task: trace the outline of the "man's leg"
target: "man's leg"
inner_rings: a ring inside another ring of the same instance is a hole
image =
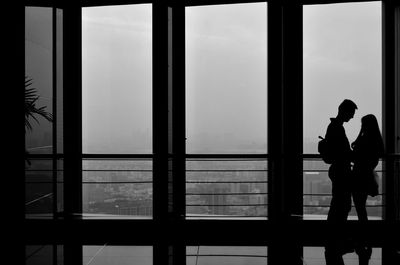
[[[328,214],[328,222],[333,222],[341,224],[345,223],[347,221],[348,215],[351,209],[351,192],[349,188],[345,183],[339,183],[337,180],[332,183],[332,197]]]
[[[332,182],[332,197],[330,207],[328,214],[328,223],[337,225],[336,229],[331,229],[328,233],[328,244],[325,249],[325,257],[327,265],[344,265],[343,257],[342,257],[345,253],[349,253],[354,251],[354,249],[350,243],[349,240],[350,235],[346,235],[342,229],[342,225],[347,221],[348,214],[351,209],[351,194],[347,187],[338,183]]]
[[[370,258],[372,253],[372,248],[370,247],[365,247],[361,246],[361,247],[356,248],[356,252],[358,256],[359,260],[359,265],[368,265],[369,263]]]
[[[325,247],[325,255],[326,265],[344,265],[344,263],[340,249],[341,244],[340,243],[340,237],[338,237],[338,233],[337,229],[330,229],[327,232],[327,244]],[[338,198],[338,194],[333,191],[332,196],[330,207],[328,214],[328,223],[332,224],[336,224],[338,225],[342,222],[339,222],[341,214],[341,204],[340,195]]]

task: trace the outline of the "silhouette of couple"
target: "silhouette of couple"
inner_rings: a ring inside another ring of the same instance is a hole
[[[352,197],[356,209],[359,222],[364,224],[368,220],[366,208],[366,202],[368,195],[373,196],[377,195],[378,191],[377,185],[374,179],[374,170],[378,163],[380,157],[383,153],[383,142],[376,117],[372,113],[361,118],[361,128],[357,139],[350,145],[343,126],[344,122],[349,122],[354,116],[357,106],[353,101],[346,99],[339,105],[337,117],[332,118],[326,132],[326,138],[331,149],[332,163],[330,166],[328,175],[332,183],[332,198],[328,215],[328,223],[333,224],[340,229],[330,231],[327,242],[325,246],[325,257],[327,265],[344,265],[343,255],[347,253],[356,252],[359,258],[359,265],[368,265],[372,252],[371,247],[367,245],[364,238],[359,237],[355,240],[349,238],[341,228],[341,225],[345,223],[351,208],[351,203]]]

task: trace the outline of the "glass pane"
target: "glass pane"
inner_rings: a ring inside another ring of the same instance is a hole
[[[265,219],[268,215],[268,190],[267,163],[266,159],[189,159],[186,164],[187,173],[186,176],[186,210],[187,218],[196,219],[235,219],[240,218]]]
[[[354,118],[343,124],[350,143],[354,142],[361,128],[361,118],[367,114],[373,114],[377,117],[380,128],[382,123],[382,75],[382,30],[381,2],[365,2],[363,3],[349,3],[322,5],[308,5],[303,7],[304,65],[304,153],[317,153],[318,136],[325,136],[326,130],[331,118],[336,117],[339,104],[346,98],[353,100],[358,106]],[[319,159],[304,159],[304,210],[305,218],[326,218],[331,199],[331,182],[328,176],[328,166]],[[379,175],[380,189],[380,195],[367,198],[367,211],[370,219],[382,219],[382,166],[380,162],[376,169]],[[357,219],[354,207],[350,214],[350,219]]]
[[[31,166],[25,170],[25,212],[27,218],[51,218],[53,213],[53,167],[53,161],[50,159],[31,159]]]
[[[399,81],[400,71],[400,6],[395,7],[395,18],[397,25],[395,34],[397,34],[397,50],[396,67],[397,73],[396,71],[397,78]],[[397,112],[396,116],[397,134],[397,138],[396,153],[400,155],[400,92],[399,85],[400,87],[400,83],[398,80],[397,84],[398,88],[396,93],[397,97],[396,102]],[[398,165],[398,171],[396,172],[400,172],[400,165]]]
[[[329,165],[325,164],[322,160],[315,158],[311,158],[307,159],[304,159],[303,166],[303,199],[304,219],[322,219],[326,220],[330,205],[332,194],[332,185],[328,175],[328,171]],[[378,175],[379,193],[377,196],[373,197],[368,196],[366,206],[369,221],[370,220],[378,220],[382,219],[383,209],[383,204],[382,185],[383,187],[382,176],[383,172],[382,167],[382,162],[379,162],[377,167],[375,169]],[[349,219],[357,220],[357,215],[353,204],[352,210],[350,212]]]
[[[25,7],[25,113],[26,117],[25,124],[25,147],[28,155],[25,165],[25,212],[27,218],[52,218],[54,207],[54,188],[53,184],[54,178],[54,161],[51,157],[38,159],[31,156],[38,154],[53,154],[53,128],[52,124],[53,104],[53,9],[41,7]]]
[[[91,7],[82,9],[82,53],[83,107],[82,111],[83,153],[152,153],[152,20],[151,5],[136,5],[122,6]]]
[[[267,40],[267,3],[263,3],[186,7],[186,95],[187,153],[267,153],[267,147]]]
[[[187,246],[186,249],[186,265],[244,265],[248,264],[257,265],[263,265],[267,264],[268,255],[268,251],[267,247],[261,246],[216,246]]]
[[[25,264],[28,265],[55,265],[53,256],[54,254],[54,247],[56,247],[57,246],[49,245],[27,245],[25,248]]]
[[[63,254],[64,248],[63,250],[63,245],[25,245],[25,265],[56,265],[63,264],[64,259]]]
[[[57,80],[56,87],[57,88],[56,93],[57,93],[56,98],[57,110],[56,108],[57,133],[56,138],[57,136],[57,153],[62,154],[64,150],[63,133],[63,80],[63,21],[63,10],[57,8],[56,15],[56,46],[57,44],[56,51],[56,76]]]
[[[64,210],[64,161],[63,159],[59,159],[57,162],[57,186],[57,211],[58,213],[62,213]]]
[[[31,154],[47,154],[52,153],[52,123],[47,119],[52,113],[53,108],[52,104],[53,92],[53,66],[52,62],[53,58],[53,32],[52,9],[40,7],[25,7],[25,75],[26,79],[25,88],[25,103],[26,101],[25,114],[29,117],[25,122],[26,137],[25,140],[26,150]]]
[[[303,52],[304,66],[304,153],[317,153],[318,135],[324,136],[331,117],[335,117],[340,103],[346,98],[353,100],[359,106],[354,118],[344,125],[350,143],[356,139],[361,126],[360,117],[370,113],[377,117],[381,129],[382,105],[382,31],[381,2],[331,4],[327,5],[307,5],[303,7],[303,24],[304,47]]]
[[[85,160],[83,163],[83,211],[85,218],[114,218],[118,219],[123,218],[136,218],[146,219],[152,217],[153,194],[152,181],[152,160],[137,159],[135,160],[119,159],[111,160],[97,159],[99,160]]]
[[[149,265],[153,264],[153,248],[150,246],[109,246],[106,245],[102,246],[83,246],[83,264],[100,265],[111,265],[115,264],[124,265]]]
[[[325,264],[324,249],[325,248],[319,247],[304,247],[303,250],[304,250],[303,255],[305,263],[305,264],[310,265],[316,265]],[[371,265],[381,265],[382,263],[382,249],[380,248],[373,248],[372,250],[372,254],[368,264]],[[343,259],[346,265],[358,265],[359,263],[358,257],[356,253],[348,253],[343,256]]]

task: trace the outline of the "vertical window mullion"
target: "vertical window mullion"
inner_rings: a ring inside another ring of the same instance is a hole
[[[170,191],[172,211],[171,213],[173,220],[177,221],[185,219],[186,211],[186,187],[185,166],[186,162],[185,155],[186,144],[185,137],[185,47],[185,5],[181,2],[176,2],[169,7],[169,51],[170,55],[169,60],[169,72],[170,70],[169,81],[169,113],[170,117],[169,124],[169,129],[172,134],[169,140],[170,149],[169,152],[171,166],[170,170],[171,176]],[[169,260],[169,264],[178,264],[182,265],[186,263],[186,248],[184,240],[181,239],[169,242],[170,254],[173,258]]]
[[[395,121],[396,123],[396,142],[395,153],[397,156],[395,159],[396,167],[395,176],[400,176],[400,156],[399,158],[400,152],[400,3],[395,8],[395,34],[396,40],[395,45],[396,63],[395,70],[396,80],[395,93],[397,93],[396,98],[396,108],[397,108]],[[397,190],[396,197],[395,201],[397,202],[396,209],[396,220],[400,222],[400,181],[397,177],[397,186],[396,184]]]
[[[271,222],[279,224],[280,228],[285,229],[283,224],[295,216],[302,215],[302,146],[302,46],[302,6],[297,3],[292,4],[286,3],[270,3],[268,7],[269,43],[268,74],[269,86],[268,94],[269,122],[268,127],[270,164],[269,187],[269,214]],[[274,242],[269,248],[269,264],[282,264],[282,258],[285,257],[284,263],[298,264],[301,260],[302,252],[302,247],[294,244],[288,245],[281,242]],[[287,240],[293,242],[296,240]]]
[[[168,157],[168,69],[168,12],[167,5],[158,2],[153,4],[153,131],[153,149],[154,159],[153,164],[154,184],[154,219],[162,221],[167,219],[168,215]]]
[[[396,179],[396,171],[395,164],[398,159],[395,155],[396,151],[396,127],[398,124],[396,109],[399,104],[396,99],[396,89],[399,87],[397,81],[399,77],[399,71],[396,67],[398,64],[396,57],[399,51],[399,45],[397,41],[399,34],[398,26],[399,16],[399,12],[396,12],[397,7],[394,1],[383,1],[382,5],[383,45],[383,83],[382,87],[383,103],[383,133],[386,154],[389,154],[384,160],[383,167],[384,173],[383,177],[384,209],[384,220],[389,223],[396,222],[396,218],[399,214],[399,205],[396,199],[399,195],[400,190],[398,177]],[[382,252],[382,265],[392,264],[393,261],[399,258],[394,245],[383,245]]]
[[[153,34],[153,90],[153,156],[153,213],[154,223],[162,232],[154,242],[153,251],[153,265],[170,264],[170,251],[168,239],[165,235],[169,228],[168,223],[170,211],[169,206],[171,202],[168,190],[169,167],[168,144],[168,83],[168,6],[166,1],[157,1],[152,4]]]
[[[52,85],[53,95],[52,99],[53,109],[52,137],[52,181],[53,203],[53,216],[56,220],[58,211],[57,206],[58,191],[57,186],[57,172],[58,166],[57,133],[57,8],[52,6],[52,27],[53,25],[52,32],[53,36],[52,37],[52,56],[53,62],[52,60],[53,71],[52,75],[53,75]]]
[[[267,25],[268,23],[268,52],[269,56],[268,61],[268,88],[268,116],[268,152],[269,156],[268,167],[269,172],[268,173],[269,180],[268,185],[268,215],[270,220],[273,221],[277,218],[280,208],[280,201],[276,191],[280,189],[278,180],[279,178],[279,173],[282,167],[280,159],[281,149],[280,144],[282,140],[281,110],[282,106],[280,97],[282,74],[282,8],[279,3],[271,2],[268,6]]]
[[[64,71],[65,75],[64,82],[64,91],[63,104],[64,108],[63,115],[64,126],[65,160],[64,197],[65,206],[64,210],[66,217],[70,217],[74,214],[80,214],[82,211],[82,100],[82,79],[81,54],[82,50],[81,35],[81,6],[71,4],[64,7],[63,23],[64,29],[63,48],[64,46]]]
[[[173,198],[174,216],[178,219],[183,219],[185,216],[185,194],[186,190],[185,175],[185,119],[185,39],[185,6],[181,3],[177,3],[171,6],[171,44],[172,60],[171,64],[172,72],[171,78],[172,90],[170,95],[172,103],[172,124],[168,124],[172,129],[172,148],[171,152],[173,160]]]
[[[392,2],[391,1],[383,2],[382,8],[383,44],[383,68],[382,101],[383,111],[382,109],[383,128],[382,133],[384,141],[386,153],[389,155],[384,161],[383,193],[385,194],[384,199],[384,212],[383,216],[385,220],[393,220],[394,216],[394,192],[393,163],[391,155],[395,154],[395,125],[396,127],[395,114],[396,103],[395,100],[395,81],[396,77],[395,72],[395,25],[394,6]]]

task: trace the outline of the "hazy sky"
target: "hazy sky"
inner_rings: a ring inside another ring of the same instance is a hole
[[[124,6],[84,8],[82,14],[82,53],[83,81],[83,153],[151,153],[152,141],[152,43],[151,5],[139,5],[137,6]]]
[[[325,134],[325,129],[329,122],[329,117],[334,117],[337,113],[337,107],[345,97],[351,99],[359,106],[354,118],[345,126],[349,140],[353,141],[357,135],[360,127],[360,120],[363,115],[370,113],[375,114],[381,124],[382,89],[381,38],[381,2],[372,2],[370,3],[360,3],[307,6],[303,8],[304,18],[304,51],[303,55],[304,61],[304,137],[316,140],[319,134]],[[304,152],[313,152],[306,148]]]
[[[186,103],[187,115],[187,149],[188,153],[207,152],[223,153],[228,152],[239,153],[266,152],[267,84],[267,9],[266,3],[258,3],[254,4],[246,4],[197,7],[186,8],[186,85],[187,99]]]
[[[201,7],[186,8],[186,22],[187,148],[188,152],[228,152],[261,153],[266,152],[267,111],[267,3],[227,5]],[[107,152],[112,153],[151,153],[152,127],[152,42],[151,5],[138,5],[92,8],[84,8],[82,13],[83,85],[83,144],[85,153]],[[340,4],[304,6],[304,123],[305,153],[316,153],[316,143],[318,135],[323,135],[330,118],[336,115],[338,104],[345,98],[353,99],[359,108],[353,120],[345,126],[350,140],[354,140],[360,127],[360,118],[367,113],[373,113],[381,120],[381,2]],[[46,88],[51,86],[51,46],[50,17],[46,9],[29,9],[27,16],[26,50],[27,54],[27,72],[35,78],[40,87]],[[315,145],[307,145],[310,140]]]
[[[46,111],[52,112],[52,24],[52,8],[47,8],[30,7],[26,9],[25,34],[25,75],[32,80],[32,87],[36,88],[37,92],[40,97],[37,103],[37,107],[46,106]],[[49,152],[52,148],[42,148],[52,146],[52,128],[51,123],[42,118],[38,117],[39,124],[32,120],[31,123],[34,130],[26,132],[26,146],[30,153],[41,152]]]

